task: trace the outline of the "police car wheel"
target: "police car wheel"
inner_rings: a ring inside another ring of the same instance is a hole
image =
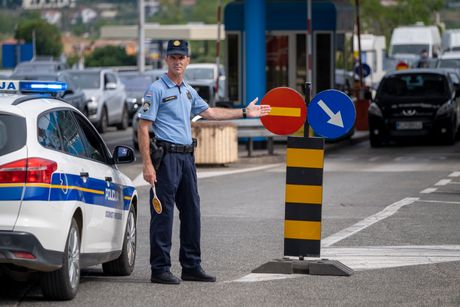
[[[78,224],[74,218],[72,220],[64,251],[64,257],[63,266],[58,270],[52,272],[42,273],[41,280],[41,286],[44,296],[49,299],[64,300],[69,300],[75,297],[76,293],[77,293],[80,279],[80,236]]]
[[[133,206],[131,206],[128,216],[127,222],[121,255],[116,259],[106,263],[103,263],[102,265],[104,273],[108,275],[123,276],[127,276],[131,274],[134,268],[135,263],[137,240],[136,213]]]
[[[126,130],[128,128],[129,124],[129,115],[126,106],[123,107],[123,108],[121,120],[120,124],[117,125],[117,129],[120,130]]]

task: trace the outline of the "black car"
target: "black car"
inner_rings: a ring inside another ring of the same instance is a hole
[[[13,80],[28,80],[51,81],[59,81],[67,83],[67,90],[59,93],[58,97],[63,99],[76,108],[82,112],[86,117],[88,114],[87,105],[87,101],[86,97],[84,93],[76,84],[73,79],[67,71],[61,71],[57,72],[29,72],[13,74],[9,78]]]
[[[460,92],[459,83],[455,85],[449,72],[441,69],[411,69],[409,70],[390,72],[381,80],[374,99],[369,108],[369,121],[370,143],[372,147],[377,147],[390,140],[400,138],[433,136],[446,144],[454,144],[458,128],[460,113],[459,98]]]

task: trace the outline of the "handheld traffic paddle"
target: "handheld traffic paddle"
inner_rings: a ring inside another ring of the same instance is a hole
[[[160,201],[157,196],[156,189],[155,185],[152,185],[153,192],[152,205],[154,209],[157,214],[161,214],[162,212],[162,205]]]

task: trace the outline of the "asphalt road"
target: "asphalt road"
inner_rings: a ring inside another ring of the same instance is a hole
[[[141,170],[141,163],[119,166],[132,179],[137,179],[140,202],[138,224],[138,251],[135,270],[131,276],[119,278],[103,276],[99,266],[84,270],[78,296],[71,302],[49,302],[44,300],[35,284],[13,285],[11,292],[0,297],[0,305],[113,306],[313,306],[460,306],[460,163],[460,142],[453,146],[439,146],[428,144],[416,144],[375,149],[370,148],[367,141],[326,149],[323,188],[322,257],[337,260],[354,269],[354,274],[349,277],[299,275],[250,274],[252,270],[269,261],[283,256],[284,199],[285,170],[283,148],[279,146],[276,157],[241,158],[239,163],[225,167],[198,168],[202,213],[202,250],[203,268],[217,276],[218,282],[213,284],[190,282],[183,282],[177,286],[150,284],[148,241],[149,214],[147,205],[148,189],[138,177]],[[176,215],[172,248],[173,273],[180,275],[180,266],[178,262],[178,218]],[[129,143],[129,131],[108,133],[104,136],[112,147],[116,142]]]

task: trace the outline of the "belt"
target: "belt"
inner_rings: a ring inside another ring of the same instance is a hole
[[[158,145],[162,146],[164,148],[166,152],[175,153],[193,153],[194,151],[194,144],[188,145],[184,145],[172,143],[160,140],[157,140]]]

